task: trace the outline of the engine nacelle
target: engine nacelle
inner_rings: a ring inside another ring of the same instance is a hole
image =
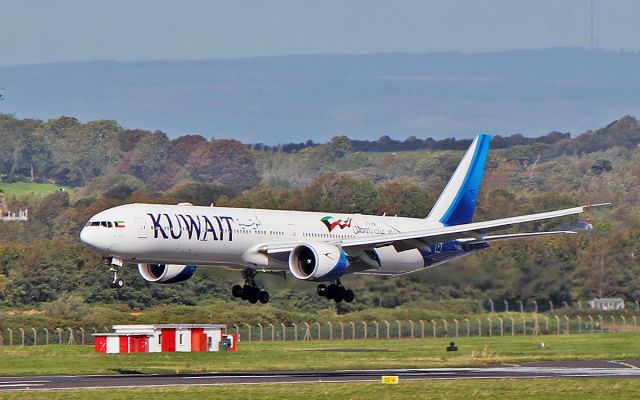
[[[329,281],[337,279],[345,273],[348,263],[346,255],[342,249],[334,245],[326,243],[307,243],[296,246],[290,254],[288,262],[290,271],[295,278],[310,281]]]
[[[196,268],[196,265],[156,264],[139,263],[138,266],[139,273],[147,282],[161,283],[165,284],[182,282],[190,279],[195,272]]]

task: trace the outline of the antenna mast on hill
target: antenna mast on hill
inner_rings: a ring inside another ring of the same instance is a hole
[[[594,0],[590,0],[590,49],[594,51]]]

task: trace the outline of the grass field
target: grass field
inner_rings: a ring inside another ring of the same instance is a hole
[[[445,348],[450,339],[382,340],[240,343],[238,352],[211,353],[96,354],[91,346],[75,346],[55,345],[26,347],[6,346],[0,350],[0,375],[5,376],[60,374],[95,374],[228,371],[355,369],[386,368],[463,367],[545,360],[594,360],[598,359],[615,360],[640,358],[640,333],[635,333],[565,335],[517,337],[484,337],[462,338],[456,341],[461,351],[453,353],[446,352]]]
[[[62,186],[54,184],[48,183],[40,183],[24,182],[8,183],[0,182],[0,190],[6,194],[9,195],[21,196],[30,193],[43,196],[54,192]],[[67,187],[65,190],[69,190]]]
[[[602,378],[598,379],[535,379],[513,380],[471,380],[411,382],[402,380],[396,385],[383,385],[379,383],[301,384],[296,385],[224,386],[175,387],[135,389],[107,389],[48,391],[28,391],[0,393],[1,399],[62,399],[66,400],[83,399],[117,400],[126,398],[135,399],[192,399],[197,400],[214,398],[225,399],[254,399],[275,400],[301,398],[306,400],[321,399],[368,399],[385,400],[414,399],[531,399],[615,399],[620,400],[637,399],[640,392],[640,379],[619,379]]]

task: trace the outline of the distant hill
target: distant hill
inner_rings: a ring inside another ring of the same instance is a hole
[[[6,99],[0,103],[0,113],[9,113],[21,118],[31,117],[45,119],[71,114],[83,121],[102,119],[116,120],[123,126],[166,131],[171,137],[197,132],[207,137],[231,137],[246,142],[280,143],[312,140],[323,141],[340,133],[355,139],[375,139],[384,135],[402,139],[412,135],[419,138],[470,137],[480,131],[503,135],[519,132],[527,136],[539,136],[553,130],[578,134],[594,126],[602,126],[625,114],[637,115],[640,108],[640,53],[593,51],[569,48],[513,51],[479,54],[445,53],[419,54],[325,55],[284,56],[223,60],[126,62],[97,61],[0,67],[0,91]]]

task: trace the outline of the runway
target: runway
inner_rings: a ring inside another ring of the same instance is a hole
[[[541,362],[510,366],[497,366],[482,368],[393,369],[385,370],[344,370],[322,371],[292,371],[185,374],[135,374],[101,375],[0,377],[0,391],[25,390],[50,390],[100,388],[120,388],[215,385],[240,385],[365,382],[380,382],[382,375],[394,375],[399,377],[399,381],[434,380],[505,379],[560,378],[586,378],[609,377],[640,378],[640,360],[620,361]]]

